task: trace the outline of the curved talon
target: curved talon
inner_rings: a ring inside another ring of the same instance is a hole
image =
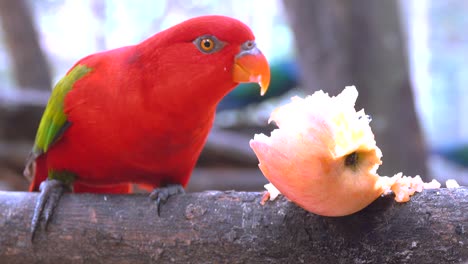
[[[66,188],[66,185],[62,182],[58,180],[49,180],[49,179],[43,182],[42,182],[39,188],[40,192],[35,207],[33,217],[31,223],[31,241],[33,241],[37,230],[39,226],[41,218],[44,219],[44,230],[47,230],[47,227],[53,213],[62,195]]]
[[[160,216],[160,209],[161,203],[161,199],[159,196],[156,201],[157,207],[157,215]]]
[[[164,187],[157,188],[152,191],[149,196],[152,200],[156,200],[157,209],[157,213],[159,217],[160,215],[160,210],[161,204],[162,204],[168,200],[171,196],[179,194],[184,194],[185,192],[183,187],[179,184],[171,184]]]

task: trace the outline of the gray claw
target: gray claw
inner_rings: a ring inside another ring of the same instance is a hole
[[[39,188],[40,193],[37,199],[31,224],[31,241],[33,241],[36,233],[39,227],[41,219],[44,219],[44,230],[46,230],[49,222],[58,203],[61,197],[67,186],[59,180],[47,180],[42,182]]]
[[[160,210],[161,204],[162,204],[168,200],[171,196],[179,194],[184,194],[185,192],[183,187],[179,184],[171,184],[164,187],[157,188],[152,191],[149,196],[152,200],[156,200],[157,209],[157,213],[159,217],[160,215]]]

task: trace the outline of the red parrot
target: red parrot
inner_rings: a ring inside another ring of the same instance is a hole
[[[223,97],[240,83],[247,82],[259,83],[262,95],[267,91],[270,78],[268,62],[256,45],[253,33],[246,25],[235,19],[223,16],[202,16],[188,20],[158,33],[138,44],[93,54],[78,61],[56,85],[49,100],[39,126],[34,145],[26,166],[25,175],[33,178],[29,191],[41,191],[32,221],[32,238],[37,228],[42,213],[46,224],[64,189],[71,189],[75,192],[110,193],[129,193],[131,183],[148,185],[155,189],[150,196],[159,203],[171,195],[183,192],[212,126],[217,105]]]

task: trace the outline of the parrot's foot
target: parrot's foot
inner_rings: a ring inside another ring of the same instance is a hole
[[[179,184],[171,184],[164,187],[157,188],[152,191],[149,196],[152,200],[156,200],[158,217],[160,215],[160,211],[161,203],[163,203],[167,201],[169,197],[175,195],[180,194],[184,194],[185,192],[183,187]]]
[[[31,241],[33,241],[36,232],[39,227],[41,219],[45,220],[44,221],[44,230],[46,230],[50,219],[54,212],[54,210],[58,203],[63,193],[69,187],[62,182],[58,180],[47,180],[43,182],[39,186],[40,193],[37,199],[32,220],[31,225]]]

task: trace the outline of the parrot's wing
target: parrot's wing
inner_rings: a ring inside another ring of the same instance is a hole
[[[55,86],[50,97],[39,125],[33,148],[27,160],[24,175],[28,178],[32,178],[33,172],[31,168],[36,158],[47,151],[53,144],[59,140],[61,136],[71,124],[67,119],[67,117],[64,111],[64,102],[66,94],[71,90],[75,82],[91,71],[91,68],[81,65],[75,65]]]

